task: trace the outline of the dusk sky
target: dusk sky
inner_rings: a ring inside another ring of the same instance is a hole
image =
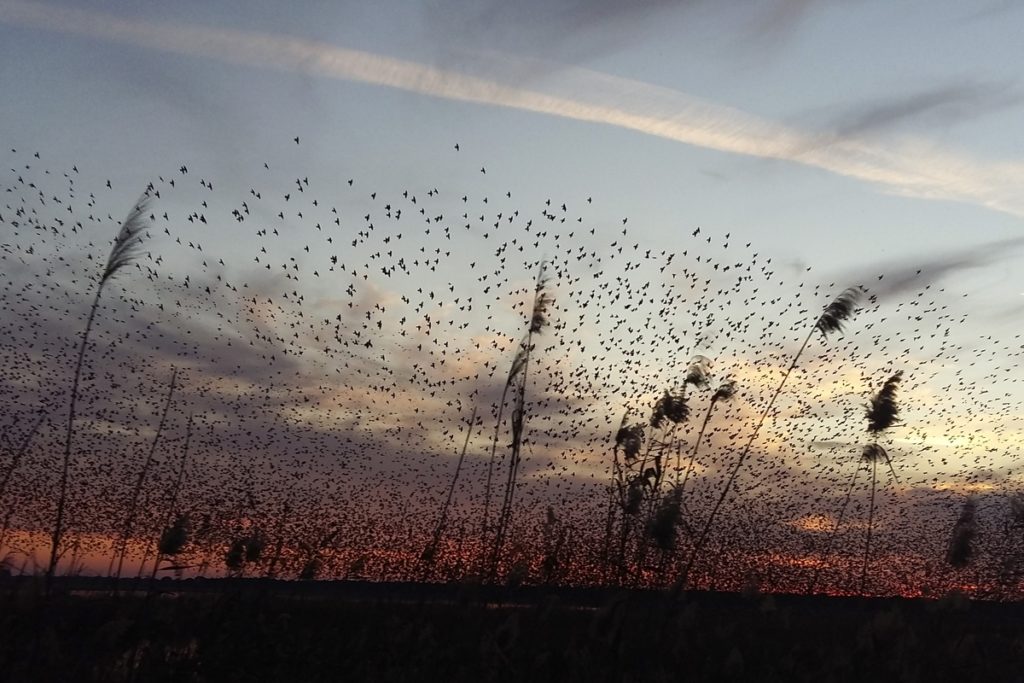
[[[585,498],[607,482],[613,433],[627,407],[642,420],[661,390],[677,382],[692,354],[709,356],[716,376],[738,378],[742,393],[711,437],[695,495],[712,501],[729,455],[743,442],[817,315],[845,287],[862,284],[871,298],[842,335],[813,341],[743,475],[741,514],[724,523],[776,541],[795,565],[830,518],[864,442],[863,406],[891,372],[904,371],[902,422],[885,437],[901,482],[885,480],[888,499],[879,505],[880,554],[910,543],[940,549],[966,494],[980,494],[987,525],[1001,526],[1008,496],[1022,485],[1016,466],[1024,440],[1024,389],[1019,380],[1024,312],[1024,42],[1024,7],[1014,2],[775,0],[753,3],[581,0],[375,2],[0,2],[0,242],[4,248],[3,383],[11,443],[35,404],[53,411],[30,460],[43,473],[47,443],[58,451],[67,409],[45,397],[70,376],[65,360],[91,302],[94,275],[120,222],[149,183],[160,192],[141,264],[109,286],[107,319],[98,330],[87,423],[93,462],[105,442],[118,454],[86,471],[106,482],[80,498],[112,493],[153,431],[172,365],[186,371],[168,443],[180,443],[189,409],[205,412],[203,459],[214,472],[231,447],[260,453],[240,476],[275,503],[293,498],[329,517],[337,499],[372,518],[345,485],[360,480],[381,507],[430,520],[447,486],[472,405],[483,416],[468,453],[475,469],[458,490],[468,520],[478,499],[500,393],[525,322],[539,261],[551,263],[552,321],[539,344],[524,518],[555,504],[569,520],[587,519]],[[39,505],[13,528],[44,528],[49,508]],[[214,479],[196,474],[196,500],[216,500]],[[81,531],[103,535],[103,513],[81,515]],[[23,486],[52,490],[52,480],[28,467]],[[934,527],[900,525],[914,506]],[[284,433],[260,440],[269,419]]]

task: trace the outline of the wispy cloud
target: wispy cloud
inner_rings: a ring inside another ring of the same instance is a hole
[[[962,272],[978,268],[1015,256],[1024,246],[1024,238],[1017,237],[1001,240],[958,251],[881,263],[872,266],[874,273],[866,273],[865,269],[839,276],[837,281],[862,282],[869,286],[869,291],[878,298],[893,298],[915,291],[919,291],[927,285],[935,284]],[[874,274],[883,274],[883,279],[876,281]]]
[[[877,185],[885,192],[912,197],[965,202],[1024,217],[1024,197],[1018,190],[1024,183],[1024,163],[979,161],[941,148],[926,140],[908,139],[883,146],[850,136],[822,145],[819,134],[804,131],[670,89],[579,68],[565,68],[534,87],[521,87],[488,75],[441,68],[295,37],[184,24],[128,19],[106,14],[17,0],[0,0],[0,23],[85,36],[100,40],[249,66],[275,69],[393,88],[451,100],[516,109],[575,120],[613,126],[690,145],[742,155],[793,162]]]
[[[476,49],[499,49],[515,53],[526,51],[575,63],[578,59],[607,54],[649,40],[652,27],[672,17],[686,16],[689,23],[703,26],[716,33],[720,43],[737,53],[756,52],[762,60],[767,48],[782,44],[802,23],[815,7],[826,4],[825,0],[764,0],[758,3],[733,4],[704,0],[519,0],[430,0],[423,4],[422,18],[428,41],[434,44],[442,61],[447,64],[460,55],[453,47]],[[537,75],[520,64],[516,70],[523,75]]]
[[[1009,83],[960,81],[935,87],[873,101],[844,113],[835,123],[835,134],[840,137],[855,136],[892,128],[908,120],[929,120],[942,124],[947,124],[978,117],[1021,102],[1021,94]]]

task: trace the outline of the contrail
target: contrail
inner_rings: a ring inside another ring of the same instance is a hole
[[[709,102],[666,88],[574,67],[561,68],[545,87],[558,87],[557,95],[537,88],[526,88],[489,78],[314,41],[265,33],[123,18],[113,15],[19,0],[0,0],[0,22],[22,27],[86,36],[99,40],[191,56],[388,87],[439,98],[522,110],[580,121],[610,125],[695,146],[743,155],[794,162],[875,184],[890,194],[965,202],[1024,217],[1024,162],[979,163],[917,140],[882,147],[852,138],[822,142],[822,136],[800,131],[724,106]]]

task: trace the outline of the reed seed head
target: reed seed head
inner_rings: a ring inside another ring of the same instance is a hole
[[[642,447],[644,440],[644,430],[643,426],[639,424],[627,425],[628,413],[623,418],[615,438],[615,450],[622,449],[626,461],[630,462],[636,459]]]
[[[313,557],[307,562],[306,562],[301,571],[299,577],[300,580],[313,580],[317,578],[322,568],[322,561],[317,557]]]
[[[186,513],[178,515],[172,524],[163,531],[158,542],[158,551],[163,555],[171,556],[179,554],[187,544],[191,526],[189,515]]]
[[[862,452],[862,460],[869,462],[882,461],[888,461],[888,455],[884,448],[883,448],[877,444],[871,444],[866,446],[865,446]]]
[[[545,260],[540,265],[535,287],[535,293],[533,305],[531,313],[531,320],[529,330],[532,333],[538,333],[548,324],[548,312],[550,307],[554,301],[554,297],[546,290],[550,280],[547,274],[547,264]]]
[[[521,342],[511,365],[508,377],[506,383],[506,387],[511,386],[516,379],[525,368],[527,360],[529,356],[530,347],[525,337]]]
[[[701,355],[694,355],[689,362],[684,379],[684,385],[692,385],[702,389],[708,386],[711,376],[712,361],[708,357]]]
[[[713,403],[724,400],[729,400],[734,397],[737,391],[737,386],[736,381],[730,378],[725,378],[718,387],[713,395],[711,400]]]
[[[666,551],[672,550],[675,546],[676,538],[676,531],[681,521],[681,511],[682,491],[677,488],[668,493],[661,501],[654,515],[647,525],[647,532],[659,549]]]
[[[868,431],[875,435],[891,427],[896,421],[899,412],[899,408],[896,402],[896,390],[902,378],[902,371],[896,371],[884,384],[877,394],[872,398],[870,403],[867,407]]]
[[[235,571],[239,570],[244,566],[245,558],[246,543],[245,539],[235,539],[231,544],[225,555],[225,564],[228,569]]]
[[[623,508],[625,514],[630,515],[635,515],[639,513],[643,500],[643,479],[638,476],[631,479],[629,482]]]
[[[259,561],[266,546],[266,539],[262,533],[257,531],[245,540],[245,560],[248,562],[257,562]]]
[[[686,402],[685,393],[676,389],[669,390],[667,389],[654,406],[650,420],[651,427],[661,428],[666,421],[676,425],[686,420],[689,415],[689,407]]]
[[[148,193],[144,193],[123,223],[114,242],[101,279],[101,285],[116,274],[119,270],[133,262],[139,255],[141,248],[141,237],[148,224],[147,219],[152,199]]]
[[[826,338],[830,332],[841,332],[843,323],[851,317],[865,291],[859,286],[854,286],[846,289],[829,304],[818,319],[815,326]]]

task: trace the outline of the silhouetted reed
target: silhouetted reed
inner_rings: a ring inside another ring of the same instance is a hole
[[[762,413],[743,450],[731,470],[724,486],[696,541],[689,557],[673,588],[674,592],[685,588],[694,565],[703,549],[718,512],[729,493],[736,478],[746,459],[763,423],[771,412],[775,402],[815,332],[820,332],[826,340],[829,333],[842,331],[843,323],[851,317],[857,306],[864,290],[858,286],[846,289],[831,302],[817,319],[784,374],[782,379]]]
[[[166,556],[174,556],[183,551],[188,542],[191,525],[189,513],[180,513],[172,524],[164,529],[158,542],[158,557],[154,564],[153,575],[157,573],[161,557]]]
[[[688,364],[681,383],[664,390],[654,403],[646,423],[629,424],[629,411],[624,415],[614,439],[608,515],[606,523],[603,559],[606,568],[612,563],[611,547],[616,507],[620,515],[618,552],[613,562],[619,569],[619,583],[623,582],[628,564],[626,557],[630,536],[634,528],[642,532],[637,542],[635,563],[639,566],[644,563],[649,541],[662,553],[662,570],[668,561],[668,553],[675,548],[677,531],[684,523],[682,489],[679,484],[681,444],[677,436],[678,428],[689,419],[691,412],[687,390],[692,387],[702,389],[710,384],[712,361],[704,355],[694,355]],[[662,490],[672,451],[676,453],[675,480],[666,492]],[[712,401],[717,401],[731,390],[731,386]]]
[[[438,547],[446,526],[453,495],[461,472],[471,435],[476,422],[477,406],[475,403],[467,426],[466,437],[456,464],[455,470],[430,541],[421,553],[419,560],[425,571],[431,566],[436,558]]]
[[[281,511],[278,517],[275,533],[276,540],[274,546],[274,551],[271,557],[266,573],[267,578],[276,578],[279,564],[280,564],[286,541],[286,529],[292,509],[291,501],[286,499],[281,506]]]
[[[646,529],[648,534],[652,539],[659,550],[666,552],[674,550],[676,542],[676,531],[682,519],[682,492],[680,488],[674,487],[661,498],[654,513],[648,521]]]
[[[317,555],[308,559],[303,565],[299,573],[298,577],[300,580],[309,581],[315,580],[319,575],[322,570],[322,561]]]
[[[857,460],[838,514],[821,556],[821,563],[826,562],[831,553],[835,539],[843,523],[855,485],[863,464],[870,464],[872,472],[872,488],[866,546],[862,572],[861,591],[864,592],[872,533],[877,469],[877,461],[885,461],[895,481],[899,481],[888,454],[884,448],[876,442],[864,446]],[[902,371],[897,371],[884,382],[882,387],[871,399],[866,407],[867,432],[876,437],[896,424],[899,413],[899,408],[896,402],[896,390],[902,378]],[[822,566],[820,562],[815,568],[808,586],[808,592],[814,592]]]
[[[868,423],[868,433],[876,437],[895,424],[899,413],[899,408],[895,398],[895,392],[902,378],[902,371],[896,371],[883,385],[879,392],[873,396],[866,410],[866,416]],[[889,466],[894,478],[898,481],[887,451],[875,442],[865,447],[862,454],[862,459],[870,462],[872,475],[871,493],[869,507],[869,516],[861,578],[860,592],[864,593],[866,585],[872,537],[877,484],[877,465],[879,460],[883,460]]]
[[[194,415],[190,412],[187,424],[182,457],[175,480],[169,497],[167,509],[168,525],[164,527],[158,542],[157,553],[151,575],[152,580],[160,570],[161,559],[165,556],[173,556],[179,554],[188,542],[191,529],[191,520],[188,513],[178,513],[178,497],[184,480],[190,449],[193,427]]]
[[[176,386],[177,372],[176,367],[172,372],[167,396],[159,423],[145,460],[141,468],[133,489],[120,539],[119,547],[116,553],[117,565],[114,575],[115,580],[120,579],[127,550],[127,545],[133,529],[139,501],[145,481],[153,462],[155,453],[164,429]]]
[[[495,578],[503,544],[512,520],[513,507],[526,419],[526,393],[529,374],[530,357],[534,347],[533,338],[535,334],[540,334],[547,325],[549,309],[555,300],[547,289],[550,283],[546,262],[542,261],[538,268],[528,330],[520,344],[513,362],[502,398],[503,407],[509,387],[514,388],[510,455],[503,499],[492,554],[490,576]],[[492,447],[492,466],[501,423],[501,408]],[[490,490],[490,469],[488,479],[487,502],[485,506],[485,524]]]
[[[872,435],[876,435],[888,429],[895,424],[899,413],[899,408],[895,400],[895,394],[902,377],[902,371],[896,371],[884,384],[877,394],[872,398],[867,410],[868,430]]]
[[[645,441],[644,425],[638,423],[630,424],[629,419],[630,414],[628,410],[623,416],[615,436],[613,450],[613,461],[609,491],[609,506],[606,523],[604,550],[604,563],[607,568],[612,561],[611,548],[611,541],[615,525],[615,509],[618,508],[622,515],[619,527],[619,542],[615,562],[618,568],[618,582],[622,583],[626,571],[625,556],[631,518],[639,512],[643,499],[643,494],[639,479],[631,474],[631,468],[637,462]]]
[[[685,492],[685,486],[690,475],[706,429],[714,409],[718,403],[732,399],[737,390],[736,381],[726,378],[716,389],[711,398],[701,426],[692,448],[685,473],[680,484],[680,490]],[[677,458],[677,483],[678,479],[679,462]]]
[[[653,494],[659,491],[664,478],[667,456],[671,450],[676,428],[689,418],[690,411],[684,384],[682,388],[674,387],[665,390],[655,403],[649,421],[652,434],[639,469],[645,485]],[[661,435],[654,437],[654,430],[661,429]]]
[[[244,575],[247,566],[258,564],[262,558],[266,543],[266,539],[262,532],[255,530],[245,536],[233,539],[224,555],[224,562],[227,569],[233,573],[240,576]]]
[[[119,229],[103,271],[99,279],[78,350],[69,403],[69,413],[60,476],[56,518],[51,539],[50,556],[45,576],[48,588],[52,581],[60,556],[60,544],[63,537],[68,485],[77,402],[81,375],[85,354],[103,290],[108,282],[121,270],[133,262],[140,254],[142,234],[148,224],[147,215],[151,199],[147,192],[142,196]]]

